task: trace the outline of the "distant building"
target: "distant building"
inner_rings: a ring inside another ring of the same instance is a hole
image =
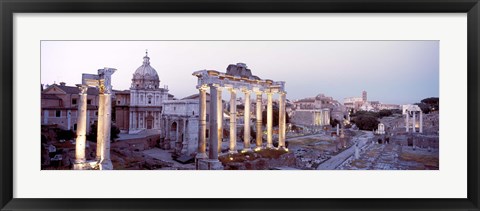
[[[137,69],[133,75],[130,91],[130,97],[129,116],[128,114],[129,121],[128,130],[130,134],[133,134],[141,132],[145,130],[155,130],[160,132],[160,123],[162,107],[164,101],[169,100],[168,88],[165,86],[164,88],[160,88],[160,79],[155,69],[150,66],[150,59],[147,53],[143,58],[143,64]],[[124,129],[126,125],[122,125]]]
[[[345,111],[345,107],[337,101],[330,97],[326,96],[323,94],[318,94],[317,96],[308,98],[301,99],[293,102],[293,107],[291,117],[291,122],[295,124],[308,125],[319,126],[330,125],[330,118],[341,120],[344,118]]]
[[[189,155],[196,154],[198,145],[199,121],[199,94],[195,94],[179,100],[168,100],[163,102],[162,118],[161,119],[163,128],[165,128],[161,136],[165,138],[160,147],[166,149],[173,148],[176,155],[184,154]],[[207,106],[206,110],[207,114],[206,123],[208,129],[209,127],[209,111],[210,94],[206,93]],[[207,128],[207,138],[209,133]]]
[[[41,125],[55,125],[59,128],[66,130],[76,130],[77,115],[79,96],[79,88],[75,86],[68,86],[62,81],[60,85],[54,84],[48,86],[41,91]],[[88,93],[87,102],[87,132],[90,132],[90,126],[96,122],[98,117],[98,90],[94,88],[89,88],[87,92]]]
[[[362,91],[362,97],[354,97],[344,98],[344,102],[343,105],[347,108],[345,109],[356,111],[378,111],[384,109],[400,109],[400,105],[392,104],[383,104],[378,101],[368,101],[367,95],[367,91]]]

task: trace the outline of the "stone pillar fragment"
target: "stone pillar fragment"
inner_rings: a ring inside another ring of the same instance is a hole
[[[111,75],[117,70],[112,68],[107,68],[98,70],[99,82],[99,108],[97,138],[97,157],[99,164],[99,170],[112,170],[113,166],[110,157],[110,148],[111,118],[111,100],[112,96]],[[100,147],[100,151],[98,150]]]
[[[416,133],[416,111],[413,111],[412,125],[412,129],[413,133]]]
[[[199,159],[203,159],[207,158],[206,149],[206,88],[202,86],[199,90],[199,126],[198,149],[196,157],[197,161]]]
[[[211,85],[210,88],[210,95],[211,99],[210,106],[210,121],[209,140],[210,138],[209,145],[209,159],[218,160],[218,148],[219,138],[218,117],[218,102],[217,104],[218,98],[218,89],[215,85]]]
[[[285,92],[281,92],[279,98],[279,122],[278,135],[279,139],[278,148],[285,148],[285,139],[286,121],[286,111],[285,107],[286,101],[286,96]]]
[[[406,118],[405,122],[406,128],[406,132],[409,132],[409,122],[410,124],[409,119],[409,112],[410,111],[406,110]]]
[[[236,90],[232,88],[230,90],[231,97],[230,98],[230,133],[229,140],[230,138],[229,149],[229,153],[235,153],[236,151],[236,115],[237,117],[236,108]]]
[[[86,140],[87,122],[87,93],[88,87],[81,85],[76,85],[80,88],[79,99],[77,114],[77,129],[76,133],[77,135],[76,140],[75,161],[74,168],[75,170],[84,169],[86,160],[85,153]]]
[[[218,152],[221,153],[221,149],[223,140],[223,110],[222,95],[222,91],[221,87],[217,87],[217,93],[218,91],[217,98],[218,96],[217,103],[218,104],[217,107],[218,111],[217,112],[218,118],[217,116],[218,132],[219,130],[218,137],[219,135],[218,142]]]
[[[273,131],[272,132],[273,122],[273,116],[272,103],[273,105],[272,99],[273,101],[272,97],[273,93],[271,92],[267,92],[267,148],[273,148],[273,141],[272,137]]]
[[[262,92],[257,92],[256,103],[256,145],[256,150],[260,150],[262,147],[263,143],[263,137],[262,118]]]
[[[244,90],[245,97],[244,108],[244,142],[243,151],[249,151],[251,150],[250,143],[250,137],[251,139],[250,132],[250,90]]]
[[[423,133],[423,113],[424,112],[420,111],[419,119],[420,123],[419,130],[420,133]]]

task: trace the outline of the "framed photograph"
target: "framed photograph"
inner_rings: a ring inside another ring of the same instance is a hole
[[[71,209],[99,210],[116,209],[194,210],[229,209],[256,210],[278,209],[293,210],[419,209],[478,210],[478,114],[479,0],[461,1],[320,1],[255,1],[251,2],[191,1],[174,2],[158,0],[142,2],[115,1],[73,2],[64,1],[2,2],[2,30],[1,155],[0,206],[2,210]]]

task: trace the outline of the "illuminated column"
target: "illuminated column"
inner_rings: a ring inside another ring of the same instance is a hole
[[[217,115],[218,115],[217,120],[219,134],[217,135],[219,136],[218,141],[218,152],[221,153],[221,150],[223,138],[223,112],[222,93],[222,87],[218,87],[217,89],[218,91],[217,98],[218,96],[217,103],[217,110],[218,108]]]
[[[267,93],[267,148],[273,148],[272,131],[273,120],[272,101],[272,97],[273,93],[270,91],[268,92]]]
[[[86,120],[87,116],[87,93],[88,87],[83,85],[77,85],[80,90],[79,97],[80,95],[77,114],[77,128],[76,135],[77,133],[76,142],[76,149],[75,154],[76,158],[75,162],[74,167],[75,170],[82,169],[83,165],[82,164],[86,162],[85,154],[86,134],[87,124]]]
[[[207,158],[206,149],[206,87],[203,86],[199,88],[199,132],[198,145],[198,149],[196,157],[198,159],[202,159]]]
[[[236,91],[234,88],[230,88],[229,90],[231,95],[230,100],[230,137],[229,152],[231,153],[235,153],[236,151],[236,115],[237,117],[236,108]]]
[[[251,150],[250,145],[250,92],[252,91],[245,89],[243,91],[245,95],[244,110],[244,144],[242,152],[243,151],[249,151]]]
[[[220,137],[219,138],[218,117],[218,102],[217,104],[218,98],[218,87],[215,85],[210,85],[210,96],[211,100],[210,105],[210,117],[209,144],[209,159],[214,160],[218,160],[218,145]]]
[[[278,130],[279,137],[278,135],[279,139],[278,148],[285,148],[285,138],[286,120],[285,109],[286,93],[284,92],[280,92],[279,99],[279,132]]]
[[[100,158],[99,163],[99,170],[113,170],[113,166],[110,157],[110,150],[111,116],[111,100],[112,96],[111,75],[117,70],[112,68],[106,68],[98,70],[98,74],[100,77],[101,81],[99,85],[99,109],[97,137],[97,148],[100,148],[100,153],[96,156]]]
[[[409,113],[407,109],[406,111],[406,122],[405,120],[406,128],[406,132],[409,132]]]
[[[420,111],[420,117],[419,115],[420,120],[419,118],[420,123],[419,130],[420,133],[423,133],[423,113],[424,112]]]
[[[262,92],[257,92],[256,95],[256,132],[256,150],[258,150],[262,148],[263,143],[263,138],[262,119]]]
[[[412,130],[415,134],[416,132],[416,111],[413,111],[412,126],[413,130]]]

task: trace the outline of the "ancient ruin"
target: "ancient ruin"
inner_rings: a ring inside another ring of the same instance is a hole
[[[111,75],[117,70],[112,68],[98,69],[98,74],[82,74],[82,84],[77,85],[80,90],[80,99],[78,105],[77,133],[74,169],[79,170],[95,169],[104,170],[113,170],[112,162],[110,159],[110,141],[111,119],[111,102],[112,96]],[[99,90],[99,104],[98,115],[97,138],[97,143],[96,160],[92,161],[87,161],[85,157],[86,134],[87,124],[87,93],[88,87],[97,87]]]
[[[280,81],[275,81],[267,79],[263,80],[256,76],[254,76],[244,63],[238,63],[235,65],[229,65],[225,74],[214,70],[203,70],[194,72],[193,75],[198,77],[197,89],[199,89],[199,111],[200,115],[199,128],[198,151],[196,157],[197,169],[224,169],[218,158],[219,148],[222,138],[223,125],[221,95],[223,87],[230,92],[230,115],[236,116],[236,95],[237,91],[243,92],[245,97],[244,126],[244,142],[242,151],[247,152],[252,150],[250,143],[250,96],[252,92],[256,95],[256,126],[257,131],[262,131],[262,97],[264,93],[267,95],[267,139],[266,148],[273,148],[272,128],[273,122],[273,111],[272,107],[273,101],[273,94],[279,94],[279,125],[278,148],[286,150],[285,143],[285,136],[286,124],[285,109],[286,93],[284,87],[286,82]],[[211,97],[210,106],[209,150],[207,156],[206,143],[206,92],[209,88]],[[230,118],[230,153],[236,153],[236,118]],[[262,133],[257,133],[255,151],[263,149]]]
[[[418,133],[423,133],[423,113],[419,106],[417,105],[407,105],[403,106],[403,112],[405,116],[405,124],[406,132],[409,132],[409,129],[412,128],[412,132],[415,133],[417,132],[416,128],[418,127],[419,129]],[[419,113],[419,123],[417,126],[416,117],[416,113]],[[410,116],[413,119],[409,120]]]

